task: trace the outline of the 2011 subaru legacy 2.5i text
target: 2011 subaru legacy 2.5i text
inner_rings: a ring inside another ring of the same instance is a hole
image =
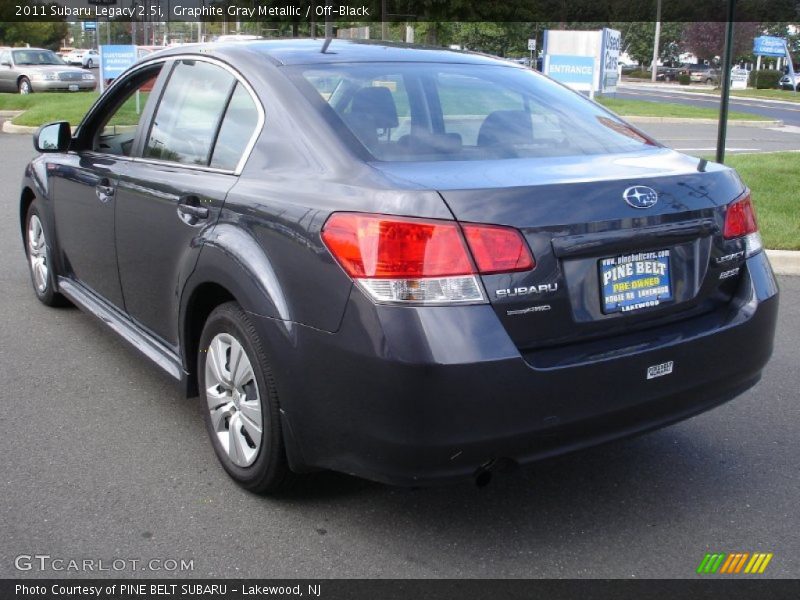
[[[755,384],[771,353],[778,306],[778,286],[762,247],[748,189],[734,170],[674,152],[587,99],[524,67],[475,54],[349,41],[285,40],[182,47],[151,55],[118,78],[93,106],[73,135],[65,122],[44,126],[34,140],[40,154],[27,167],[21,189],[20,220],[36,296],[47,305],[68,300],[96,315],[203,401],[211,442],[224,468],[240,485],[257,492],[276,492],[302,471],[331,469],[393,484],[414,485],[472,477],[484,483],[495,464],[530,461],[667,425],[729,400]]]

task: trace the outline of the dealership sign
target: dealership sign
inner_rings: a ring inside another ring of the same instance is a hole
[[[594,57],[588,56],[554,55],[545,55],[544,71],[546,75],[564,84],[573,89],[581,91],[588,91],[592,90],[594,78]]]
[[[113,79],[117,77],[121,74],[129,67],[135,63],[137,59],[137,54],[136,47],[132,45],[101,45],[100,50],[101,76],[103,80]]]
[[[771,36],[762,36],[754,38],[753,54],[758,56],[781,57],[786,56],[786,44],[783,38]]]
[[[619,77],[619,59],[621,44],[621,35],[620,31],[604,28],[602,39],[602,53],[601,57],[602,65],[602,74],[601,91],[608,93],[615,92]]]

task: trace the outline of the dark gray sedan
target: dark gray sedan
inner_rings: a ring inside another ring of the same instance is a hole
[[[150,56],[120,76],[89,112],[73,136],[66,122],[45,126],[35,138],[41,154],[26,167],[18,212],[35,294],[48,306],[70,301],[98,317],[203,402],[207,428],[216,454],[226,471],[245,488],[261,493],[281,491],[297,473],[328,468],[394,484],[415,485],[472,477],[483,485],[496,467],[527,462],[671,424],[732,399],[756,383],[771,353],[778,306],[778,287],[762,247],[749,190],[734,170],[670,150],[595,103],[530,69],[482,55],[339,40],[290,40],[181,47]]]

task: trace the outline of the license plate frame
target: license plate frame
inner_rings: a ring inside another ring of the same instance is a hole
[[[602,313],[606,315],[620,313],[629,314],[656,307],[674,301],[672,285],[671,249],[636,252],[617,255],[598,259],[599,288]]]
[[[68,91],[71,92],[76,92],[80,89],[78,84],[69,84],[68,87]]]

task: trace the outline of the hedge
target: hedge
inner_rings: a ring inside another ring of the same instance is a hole
[[[782,71],[774,69],[762,69],[760,70],[751,70],[749,78],[749,86],[758,89],[773,89],[778,87],[778,84],[783,75]]]

